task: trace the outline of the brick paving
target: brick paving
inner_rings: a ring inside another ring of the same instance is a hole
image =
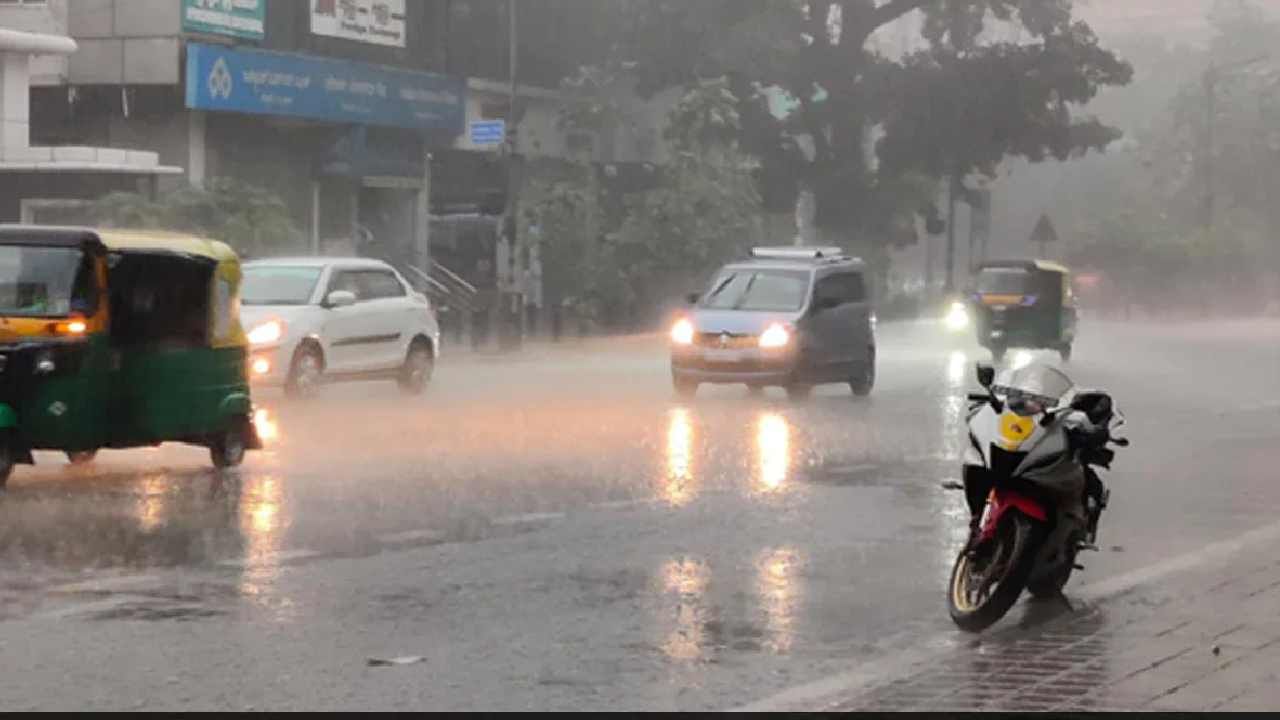
[[[1036,602],[1015,608],[1001,625],[957,649],[946,651],[906,673],[832,705],[831,711],[1270,711],[1280,710],[1280,562],[1256,557],[1226,567],[1187,573],[1154,588],[1144,588],[1092,605],[1070,609],[1059,601]],[[1049,615],[1048,621],[1018,624],[1023,615]]]

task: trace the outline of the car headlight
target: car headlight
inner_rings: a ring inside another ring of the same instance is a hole
[[[969,326],[970,320],[968,309],[963,303],[957,302],[952,304],[948,313],[945,319],[945,324],[949,330],[958,332],[964,330]]]
[[[687,319],[681,319],[676,322],[671,331],[671,341],[677,345],[687,346],[693,344],[695,333],[695,329],[692,322]]]
[[[285,331],[284,323],[274,320],[259,325],[251,330],[248,334],[248,340],[253,345],[266,345],[279,342],[284,337]]]
[[[774,324],[769,327],[761,335],[759,339],[759,346],[763,349],[775,349],[787,346],[791,340],[791,333],[787,328],[779,324]]]

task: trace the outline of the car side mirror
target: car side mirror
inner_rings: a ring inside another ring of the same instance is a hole
[[[990,389],[994,382],[995,378],[995,368],[989,364],[977,364],[977,378],[980,385],[986,389]]]
[[[688,305],[696,305],[700,301],[701,297],[699,293],[690,293],[684,297]]]
[[[356,298],[355,294],[349,291],[341,290],[336,290],[329,293],[325,300],[325,307],[330,308],[338,308],[350,306],[355,304]]]

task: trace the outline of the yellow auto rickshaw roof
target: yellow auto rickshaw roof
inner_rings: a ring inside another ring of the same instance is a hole
[[[103,229],[94,231],[108,249],[122,251],[151,251],[164,250],[209,258],[220,263],[239,260],[237,254],[225,243],[180,233],[144,230]]]
[[[1069,275],[1071,271],[1065,266],[1056,262],[1041,260],[1037,260],[1035,263],[1036,267],[1041,270],[1046,271]]]

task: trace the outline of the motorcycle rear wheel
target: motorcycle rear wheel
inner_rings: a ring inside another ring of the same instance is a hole
[[[1003,518],[994,539],[972,552],[962,551],[956,559],[948,589],[948,609],[953,622],[963,631],[974,633],[983,631],[1004,617],[1025,589],[1046,531],[1045,526],[1013,510]]]

